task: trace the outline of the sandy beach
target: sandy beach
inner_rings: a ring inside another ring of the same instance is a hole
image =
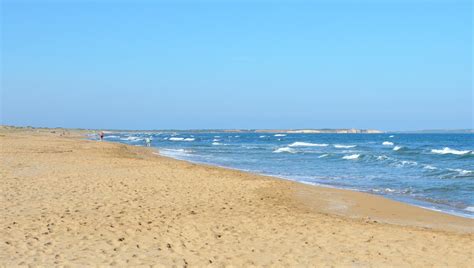
[[[449,215],[412,206],[363,193],[313,186],[231,170],[189,163],[159,156],[153,150],[120,144],[85,140],[85,132],[53,130],[15,130],[2,128],[0,132],[1,223],[0,266],[34,265],[49,266],[62,266],[155,265],[164,267],[279,266],[299,266],[446,267],[471,267],[474,262],[474,220]]]

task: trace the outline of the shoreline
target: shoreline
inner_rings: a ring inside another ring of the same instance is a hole
[[[250,176],[254,176],[263,177],[272,180],[278,180],[295,184],[304,191],[319,194],[323,193],[326,195],[337,194],[344,197],[344,199],[354,199],[358,201],[356,209],[347,207],[351,202],[336,204],[332,204],[332,207],[321,207],[320,205],[311,208],[318,213],[325,213],[358,220],[371,221],[397,225],[421,228],[430,228],[441,231],[450,231],[470,233],[474,233],[474,219],[412,204],[388,198],[384,196],[356,190],[333,187],[329,185],[317,185],[301,182],[288,178],[265,174],[261,174],[251,171],[185,159],[181,159],[159,154],[159,148],[135,146],[118,142],[109,142],[135,147],[142,148],[149,151],[157,157],[178,161],[188,164],[201,166],[206,168],[245,173]],[[309,198],[305,200],[315,203],[320,203],[322,200]],[[430,217],[439,217],[435,224],[431,221]],[[375,215],[373,212],[381,213],[386,208],[390,209],[383,212],[383,215]],[[410,216],[401,211],[403,210],[409,211]],[[315,204],[307,204],[310,207]],[[359,203],[363,203],[362,207]],[[366,201],[360,202],[365,199]]]
[[[240,169],[211,163],[196,161],[189,159],[181,158],[177,158],[167,155],[163,155],[159,153],[160,148],[154,147],[150,148],[155,151],[157,156],[168,158],[179,161],[183,161],[189,163],[206,166],[211,168],[213,167],[237,171],[246,173],[251,174],[257,176],[261,176],[284,180],[293,182],[314,187],[318,187],[332,189],[354,192],[361,193],[373,196],[381,197],[388,200],[400,203],[422,209],[440,213],[446,215],[463,218],[467,219],[474,220],[474,216],[463,214],[456,212],[450,212],[426,206],[420,205],[415,204],[401,200],[393,199],[385,195],[372,193],[365,191],[357,189],[345,188],[334,186],[327,184],[319,184],[299,181],[290,177],[286,177],[262,173],[259,173],[249,170]],[[112,141],[104,141],[109,142],[121,144],[126,144]],[[125,145],[134,146],[127,144]],[[136,146],[139,147],[144,147],[142,146]]]
[[[150,149],[111,142],[99,142],[83,139],[84,132],[25,131],[11,132],[2,130],[0,134],[1,152],[0,172],[5,194],[0,204],[3,216],[1,222],[0,266],[27,265],[136,265],[159,264],[163,266],[310,266],[316,263],[326,266],[446,266],[469,267],[474,258],[470,245],[474,244],[473,220],[449,215],[412,206],[370,194],[308,185],[288,180],[157,156]]]

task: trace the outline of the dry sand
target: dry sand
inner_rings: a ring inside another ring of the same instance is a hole
[[[147,149],[117,144],[83,140],[76,131],[60,136],[61,131],[17,131],[2,129],[0,133],[1,220],[0,266],[33,265],[105,266],[109,265],[208,266],[409,266],[425,267],[436,266],[473,267],[474,221],[414,207],[367,194],[317,187],[225,169],[193,164],[157,156]]]

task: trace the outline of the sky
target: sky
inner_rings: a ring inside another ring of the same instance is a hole
[[[473,128],[473,14],[472,1],[415,0],[363,1],[134,1],[43,1],[1,0],[1,124],[42,127],[70,127],[104,129],[177,129],[234,128],[250,129],[311,128],[354,128],[391,130],[444,129]]]

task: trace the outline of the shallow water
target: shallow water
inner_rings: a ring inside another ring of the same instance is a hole
[[[194,133],[190,132],[168,133],[128,133],[124,132],[105,135],[106,140],[141,146],[145,146],[145,138],[150,136],[152,146],[160,149],[160,154],[179,159],[222,166],[295,180],[300,182],[368,192],[420,206],[474,219],[474,135],[470,134],[333,134],[229,133]]]

